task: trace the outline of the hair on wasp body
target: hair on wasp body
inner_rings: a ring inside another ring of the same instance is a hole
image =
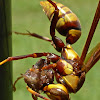
[[[11,57],[9,57],[0,63],[0,65],[9,61],[17,60],[26,58],[30,57],[35,58],[37,58],[45,56],[47,58],[45,59],[41,59],[31,68],[24,74],[15,81],[14,86],[18,80],[19,80],[22,76],[27,84],[27,90],[32,94],[32,98],[35,100],[39,97],[45,100],[49,100],[49,99],[41,95],[40,96],[40,91],[43,91],[50,99],[55,100],[70,100],[69,94],[71,93],[75,93],[80,90],[80,89],[83,85],[85,80],[85,77],[87,73],[96,63],[100,58],[100,43],[97,44],[94,48],[89,55],[89,56],[88,60],[84,62],[85,58],[86,60],[87,52],[89,47],[94,33],[96,28],[99,21],[100,15],[100,0],[99,1],[98,5],[92,25],[87,39],[84,48],[80,57],[72,47],[71,44],[75,43],[79,38],[81,34],[81,27],[80,22],[77,16],[68,8],[60,3],[57,3],[50,0],[46,0],[48,1],[43,1],[40,3],[42,6],[44,11],[51,22],[50,29],[50,31],[51,39],[47,38],[48,37],[41,36],[38,34],[29,32],[25,34],[26,33],[22,33],[16,32],[18,34],[27,35],[39,38],[49,42],[51,42],[51,43],[56,50],[61,53],[61,56],[59,56],[53,53],[46,52],[38,53],[34,53],[26,55]],[[55,29],[62,35],[66,37],[66,44],[58,37],[55,34]],[[54,81],[54,76],[55,76],[57,83],[56,85]]]

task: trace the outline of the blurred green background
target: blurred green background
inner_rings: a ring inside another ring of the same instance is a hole
[[[50,23],[46,16],[42,10],[42,8],[39,3],[41,1],[39,0],[12,0],[12,29],[13,31],[22,32],[26,32],[26,30],[29,30],[30,32],[34,32],[39,34],[50,38],[49,29]],[[78,43],[73,44],[73,48],[76,50],[79,55],[81,55],[82,49],[85,43],[86,38],[88,34],[93,18],[97,5],[99,0],[56,0],[56,2],[59,2],[70,8],[79,18],[82,26],[82,34],[81,38],[76,42]],[[60,53],[56,52],[56,50],[51,46],[49,42],[46,42],[42,40],[40,40],[36,38],[25,36],[24,36],[13,34],[13,56],[23,55],[38,52],[49,52],[54,53],[60,55]],[[81,89],[75,94],[71,94],[71,100],[99,100],[100,96],[100,82],[100,60],[89,72],[86,77],[86,79],[85,83]],[[23,73],[34,64],[38,61],[38,58],[32,59],[34,58],[29,58],[25,59],[16,61],[13,61],[13,80],[15,81],[18,76],[20,76],[21,73]],[[14,92],[14,97],[13,95],[14,100],[32,100],[31,95],[26,89],[26,84],[22,78],[16,85],[17,90],[18,91]],[[89,50],[95,46],[99,41],[100,43],[100,22],[97,28],[93,39]],[[56,32],[56,35],[62,39],[64,41],[65,41],[65,37],[63,37]]]

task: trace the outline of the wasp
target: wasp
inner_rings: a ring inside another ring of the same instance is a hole
[[[49,100],[49,99],[39,94],[40,92],[39,93],[40,90],[47,94],[48,97],[53,100],[70,100],[69,92],[70,93],[75,93],[80,90],[80,89],[83,85],[85,81],[85,77],[87,73],[96,63],[100,58],[100,43],[99,43],[91,50],[89,54],[87,54],[91,41],[95,32],[95,30],[99,21],[100,15],[100,0],[99,1],[98,5],[89,33],[84,47],[82,53],[80,57],[79,56],[74,50],[71,45],[77,41],[81,35],[81,27],[79,19],[76,16],[70,9],[59,3],[54,2],[50,0],[46,0],[48,1],[43,1],[39,3],[42,5],[44,11],[51,22],[50,29],[50,34],[52,39],[50,39],[46,37],[41,36],[35,33],[31,33],[29,32],[25,34],[26,33],[22,33],[16,32],[17,34],[28,35],[42,39],[47,41],[51,43],[56,50],[61,53],[61,56],[55,55],[57,54],[47,52],[39,53],[34,53],[26,55],[11,57],[9,57],[0,63],[0,65],[1,65],[9,61],[17,60],[26,58],[30,57],[35,58],[37,58],[45,56],[46,58],[45,60],[41,59],[30,69],[24,74],[15,81],[14,86],[14,88],[16,83],[20,78],[24,77],[24,79],[28,86],[27,85],[27,90],[31,93],[34,100],[37,100],[38,96],[39,97],[45,100]],[[55,35],[55,28],[61,35],[66,36],[66,44],[59,38],[56,36]],[[55,76],[57,83],[54,83],[54,76]],[[88,56],[87,60],[85,62],[86,56]],[[50,76],[47,75],[50,74]]]

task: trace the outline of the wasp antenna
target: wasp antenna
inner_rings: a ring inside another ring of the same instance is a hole
[[[27,35],[38,38],[49,42],[52,42],[52,40],[47,37],[42,36],[38,34],[29,32],[30,31],[26,31],[29,33],[26,33],[14,32],[15,34],[26,35]]]

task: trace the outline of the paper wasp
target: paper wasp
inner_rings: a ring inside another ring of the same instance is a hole
[[[76,28],[75,26],[70,27],[70,24],[67,31],[68,33],[69,31],[68,35],[67,33],[65,34],[64,32],[64,36],[66,36],[66,45],[64,44],[62,40],[55,36],[55,28],[61,27],[57,31],[62,30],[63,31],[61,26],[56,26],[60,18],[62,18],[63,19],[67,13],[68,14],[73,13],[70,11],[68,12],[63,14],[63,16],[59,16],[59,11],[61,11],[61,9],[59,9],[59,5],[58,5],[50,0],[47,0],[51,5],[54,9],[53,14],[53,16],[51,15],[52,18],[50,18],[51,22],[50,30],[50,34],[52,38],[52,40],[48,39],[49,38],[42,37],[37,34],[32,33],[24,34],[25,35],[29,35],[37,37],[47,41],[52,42],[52,44],[57,51],[61,52],[61,57],[51,53],[35,53],[27,55],[22,56],[10,57],[0,63],[1,65],[6,62],[9,61],[21,59],[29,57],[37,58],[38,57],[46,56],[47,60],[48,59],[46,65],[44,64],[41,69],[40,67],[40,72],[38,73],[42,74],[41,70],[42,71],[48,70],[53,69],[57,82],[61,84],[53,84],[53,82],[49,83],[51,84],[46,84],[43,88],[43,90],[48,96],[49,97],[54,100],[67,100],[71,99],[69,97],[69,93],[74,92],[72,93],[76,93],[82,86],[85,80],[85,76],[86,74],[100,58],[100,43],[91,51],[90,56],[86,62],[84,64],[84,61],[86,57],[88,49],[92,39],[94,33],[100,17],[100,10],[99,5],[100,7],[100,0],[99,2],[97,10],[94,18],[93,23],[90,30],[89,35],[88,37],[81,56],[80,58],[75,51],[72,48],[70,44],[71,44],[77,41],[77,40],[80,36],[80,29],[81,30],[79,22],[79,21],[77,22],[79,23],[73,22],[77,24],[75,25],[80,27]],[[42,97],[34,92],[34,91],[27,88],[31,93],[37,97],[40,97],[46,100],[48,99],[44,97]],[[69,30],[74,29],[77,30],[78,28],[78,32],[79,34],[73,33],[73,30],[72,30],[70,34]],[[73,36],[75,39],[75,41],[72,40]],[[18,34],[23,34],[21,33],[15,32]],[[34,73],[34,69],[29,69],[32,70]],[[65,24],[67,23],[64,18],[65,23]],[[28,85],[30,87],[31,87],[29,83]],[[36,98],[32,97],[34,98],[32,99],[38,99]],[[75,20],[78,20],[76,17]],[[53,64],[49,63],[53,62]],[[53,80],[53,76],[51,79]],[[45,4],[44,8],[46,6]],[[62,22],[61,20],[60,24]],[[63,25],[65,26],[64,23]],[[62,32],[61,33],[63,36]],[[50,91],[53,90],[52,92]],[[63,8],[62,6],[61,8]],[[36,92],[38,92],[37,90]],[[75,36],[77,37],[74,37]],[[46,74],[47,76],[47,73]],[[62,98],[63,96],[63,99]]]

